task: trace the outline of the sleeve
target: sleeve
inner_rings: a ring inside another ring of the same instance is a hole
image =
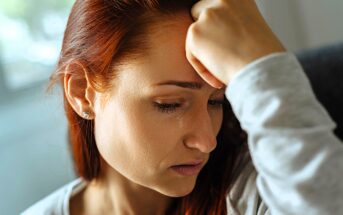
[[[340,179],[343,175],[343,143],[332,133],[336,125],[322,106],[316,99],[309,82],[295,56],[290,53],[276,53],[257,60],[243,68],[231,81],[226,90],[226,95],[230,102],[234,112],[242,127],[248,134],[248,142],[251,158],[258,173],[256,181],[259,194],[270,210],[271,214],[307,214],[316,215],[343,214],[343,183]]]
[[[227,214],[234,215],[270,215],[270,211],[266,205],[262,200],[259,195],[256,186],[256,171],[252,163],[251,164],[251,159],[249,153],[246,153],[242,161],[236,164],[239,165],[235,168],[239,169],[239,173],[238,177],[235,181],[228,194],[226,198]]]

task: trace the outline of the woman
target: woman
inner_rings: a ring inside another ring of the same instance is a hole
[[[27,210],[24,214],[266,214],[326,214],[343,210],[337,201],[319,201],[319,191],[327,197],[336,189],[337,197],[341,197],[342,189],[332,165],[339,170],[343,168],[337,157],[333,160],[332,153],[342,154],[342,147],[332,133],[334,124],[316,100],[304,75],[294,56],[285,52],[284,48],[265,23],[252,0],[236,1],[201,1],[192,8],[192,18],[189,12],[194,1],[127,1],[77,0],[71,12],[65,34],[58,68],[53,80],[59,79],[64,89],[64,101],[70,129],[70,138],[76,170],[81,178],[67,185]],[[246,136],[235,118],[224,93],[229,99],[234,111],[242,126],[249,134],[249,147],[255,167],[259,174],[257,180],[258,192],[255,186],[256,174],[246,153]],[[299,110],[283,107],[285,101],[294,104]],[[329,183],[315,183],[328,179],[326,175],[332,176]],[[291,97],[295,92],[299,92],[303,99]],[[330,141],[324,149],[318,145]],[[288,84],[295,84],[291,90]],[[325,170],[325,177],[319,169]],[[259,198],[260,194],[266,204]]]

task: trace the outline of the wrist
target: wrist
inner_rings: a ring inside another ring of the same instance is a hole
[[[249,57],[246,57],[243,61],[243,59],[233,67],[232,64],[230,66],[232,67],[227,70],[230,71],[225,74],[227,74],[225,78],[226,82],[225,84],[228,84],[234,77],[248,66],[264,60],[275,54],[280,54],[285,53],[288,51],[282,46],[280,46],[271,50],[264,50],[263,52],[257,53],[254,54]]]

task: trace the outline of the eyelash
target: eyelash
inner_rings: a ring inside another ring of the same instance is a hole
[[[177,108],[181,107],[181,104],[179,103],[159,103],[155,102],[154,105],[158,110],[159,111],[163,113],[171,113],[175,111],[176,111]],[[212,108],[221,108],[224,102],[224,100],[209,100],[208,104],[214,107]]]

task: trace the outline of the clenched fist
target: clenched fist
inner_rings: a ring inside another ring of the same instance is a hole
[[[222,88],[223,84],[227,85],[234,76],[247,64],[261,57],[272,53],[285,51],[284,47],[269,27],[260,13],[254,0],[201,0],[192,7],[191,13],[195,22],[188,29],[186,41],[186,51],[187,59],[202,78],[212,86],[218,88]]]

